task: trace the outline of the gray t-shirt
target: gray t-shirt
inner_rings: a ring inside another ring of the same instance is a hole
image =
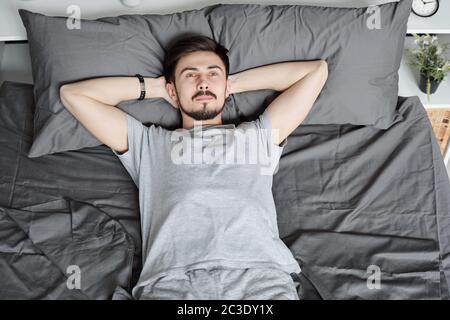
[[[151,284],[160,277],[172,272],[184,272],[191,269],[219,267],[238,268],[260,267],[281,269],[289,273],[301,271],[299,265],[288,248],[279,237],[275,205],[272,192],[273,175],[278,169],[278,162],[287,139],[278,146],[271,142],[270,121],[264,112],[256,121],[241,123],[237,126],[230,124],[197,126],[188,130],[182,128],[171,131],[155,125],[147,127],[127,113],[129,151],[122,154],[113,151],[119,158],[139,189],[139,199],[143,246],[143,268],[138,282],[133,291],[133,296],[138,299],[144,287]]]

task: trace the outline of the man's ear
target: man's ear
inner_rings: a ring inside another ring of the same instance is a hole
[[[169,82],[167,82],[166,85],[166,91],[168,92],[169,96],[176,104],[175,108],[179,108],[179,102],[177,94],[173,84]]]
[[[232,83],[230,76],[228,76],[226,86],[226,97],[227,99],[232,92],[231,89],[232,91],[232,86],[231,81]]]
[[[177,100],[178,98],[173,84],[169,82],[167,82],[166,85],[166,89],[169,95],[172,99]]]

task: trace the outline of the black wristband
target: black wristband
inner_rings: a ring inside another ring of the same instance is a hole
[[[139,74],[134,75],[139,79],[140,86],[141,92],[139,98],[136,100],[143,100],[145,97],[146,93],[145,86],[145,82],[143,76]]]

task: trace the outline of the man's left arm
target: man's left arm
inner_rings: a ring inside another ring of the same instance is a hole
[[[283,92],[268,106],[266,110],[272,130],[272,140],[274,144],[278,145],[303,122],[313,105],[321,91],[328,77],[328,64],[323,60],[316,60],[314,61],[303,61],[279,63],[251,69],[229,76],[230,84],[230,93],[236,93],[248,91],[269,89]]]

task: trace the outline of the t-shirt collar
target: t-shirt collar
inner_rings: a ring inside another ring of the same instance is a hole
[[[200,127],[202,131],[203,131],[214,128],[217,129],[235,129],[235,125],[231,123],[227,124],[214,125],[210,124],[202,125],[197,125],[197,131]],[[189,132],[194,132],[194,127],[187,129]]]

